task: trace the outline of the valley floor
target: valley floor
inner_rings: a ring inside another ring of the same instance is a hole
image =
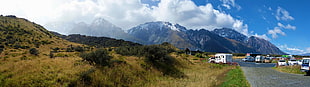
[[[163,78],[159,78],[159,80],[157,81],[152,82],[154,83],[149,84],[149,86],[156,87],[196,87],[217,87],[221,85],[225,80],[226,73],[230,70],[236,68],[233,66],[225,66],[213,64],[203,63],[199,64],[192,65],[188,68],[182,70],[185,74],[187,76],[186,78],[176,79],[167,77]]]

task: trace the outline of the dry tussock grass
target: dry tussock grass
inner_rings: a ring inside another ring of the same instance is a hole
[[[74,80],[78,80],[79,76],[80,73],[87,70],[91,68],[93,66],[88,65],[87,63],[81,62],[81,58],[59,58],[51,59],[47,57],[49,56],[37,56],[39,57],[31,60],[10,61],[0,61],[3,62],[7,62],[5,63],[0,65],[0,79],[6,79],[0,82],[2,85],[7,86],[65,86],[69,84]],[[11,59],[18,59],[16,58],[8,58]]]
[[[186,68],[181,68],[181,71],[184,72],[187,77],[188,78],[183,78],[179,79],[177,78],[163,77],[157,78],[157,80],[149,84],[148,85],[148,86],[153,87],[194,87],[212,87],[221,85],[225,80],[225,75],[230,69],[234,69],[236,67],[234,66],[221,65],[215,64],[205,63],[195,59],[196,57],[188,55],[183,55],[179,56],[172,54],[173,57],[185,59],[185,61],[187,61],[191,62],[186,65]],[[187,63],[182,63],[185,64]]]

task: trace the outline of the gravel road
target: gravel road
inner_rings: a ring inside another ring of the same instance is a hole
[[[246,77],[246,78],[251,85],[253,87],[310,87],[310,76],[306,76],[298,74],[292,74],[279,72],[271,68],[275,66],[275,64],[269,63],[261,63],[247,62],[243,62],[240,60],[234,60],[234,61],[239,63]]]

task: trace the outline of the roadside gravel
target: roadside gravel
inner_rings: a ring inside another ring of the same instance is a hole
[[[306,76],[299,74],[292,74],[279,72],[271,68],[276,64],[266,63],[259,63],[247,62],[243,62],[239,60],[234,60],[234,61],[239,63],[246,77],[246,78],[251,85],[251,87],[310,87],[310,76]]]

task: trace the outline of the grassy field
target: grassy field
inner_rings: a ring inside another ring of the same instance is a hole
[[[71,56],[51,58],[43,53],[38,56],[30,55],[27,52],[23,54],[23,50],[14,52],[8,52],[7,57],[9,58],[0,58],[0,86],[134,86],[157,87],[167,86],[170,87],[178,87],[182,86],[193,87],[208,87],[221,86],[223,83],[230,84],[237,81],[229,77],[245,79],[240,73],[242,73],[238,67],[234,66],[215,64],[206,63],[203,58],[198,58],[194,56],[174,53],[168,54],[173,58],[179,63],[172,68],[176,71],[172,72],[180,76],[167,75],[161,70],[153,67],[143,60],[143,57],[127,56],[123,56],[111,51],[112,61],[126,61],[123,63],[117,63],[112,66],[101,66],[91,65],[83,60],[74,52],[70,53],[66,52],[59,52],[62,54],[66,54]]]
[[[197,64],[189,66],[191,68],[184,69],[182,70],[185,74],[188,77],[184,78],[175,78],[163,77],[159,78],[155,81],[149,84],[148,86],[155,87],[164,87],[162,86],[171,87],[213,87],[220,86],[225,80],[225,74],[230,70],[236,67],[232,66],[227,66],[223,65],[211,64],[203,63],[205,64]]]
[[[226,77],[225,78],[226,81],[220,86],[223,87],[250,87],[250,85],[246,79],[240,67],[238,66],[237,68],[233,69],[228,72]]]
[[[278,71],[287,73],[298,74],[307,74],[305,72],[301,72],[300,69],[301,66],[300,65],[297,65],[293,66],[282,66],[274,67],[273,69],[277,70]]]

